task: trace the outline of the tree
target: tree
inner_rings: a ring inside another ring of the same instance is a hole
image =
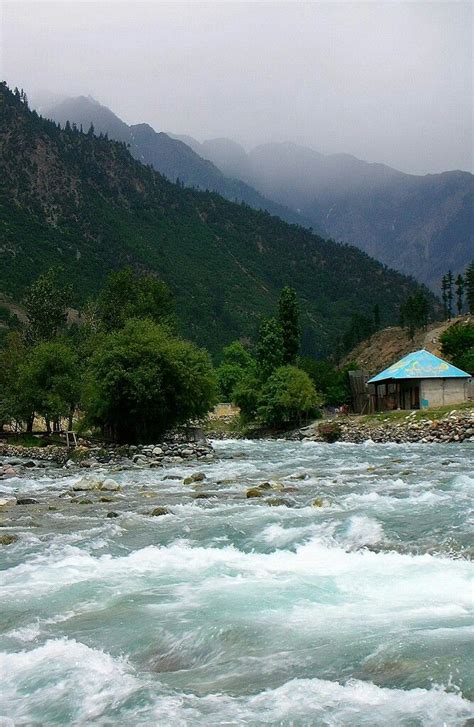
[[[402,326],[407,329],[410,339],[414,338],[415,331],[419,328],[426,328],[428,323],[429,315],[429,303],[426,296],[422,291],[418,291],[414,295],[409,297],[401,307],[401,317]]]
[[[127,319],[134,318],[149,318],[158,323],[166,324],[173,328],[175,324],[173,298],[167,285],[152,275],[138,275],[130,267],[110,274],[107,278],[98,300],[98,312],[103,324],[104,329],[109,332],[123,327]]]
[[[375,304],[373,310],[373,319],[374,329],[377,330],[379,329],[381,325],[381,321],[380,308],[379,304]]]
[[[454,283],[453,275],[451,270],[449,270],[446,279],[447,303],[447,307],[448,317],[449,321],[452,317],[452,313],[453,291],[453,281]]]
[[[72,418],[80,397],[81,389],[81,370],[78,358],[73,350],[63,342],[55,341],[53,342],[40,342],[28,351],[24,361],[19,365],[16,379],[14,396],[16,412],[16,418],[28,421],[33,413],[45,418],[48,434],[51,430],[51,422],[57,421],[62,417],[68,417],[70,429],[72,425]]]
[[[232,396],[233,401],[240,409],[241,418],[244,423],[252,420],[256,418],[258,405],[261,392],[261,382],[255,372],[248,370],[239,381],[234,388]]]
[[[255,374],[256,365],[255,361],[247,349],[239,342],[235,341],[224,348],[223,351],[222,362],[216,371],[220,392],[226,401],[233,401],[233,393],[236,387],[245,376],[249,373]]]
[[[274,370],[282,365],[284,361],[284,343],[282,330],[278,322],[275,318],[263,320],[260,327],[258,340],[256,348],[257,370],[259,378],[264,381],[271,375]]]
[[[441,286],[442,293],[443,309],[443,316],[445,320],[448,318],[448,284],[447,275],[444,275],[442,279]]]
[[[67,321],[67,307],[71,304],[72,290],[71,285],[63,285],[60,280],[60,270],[56,268],[51,268],[44,274],[39,276],[35,282],[31,285],[24,298],[24,304],[26,309],[28,321],[26,332],[27,340],[31,343],[50,340],[60,331]]]
[[[315,411],[321,401],[309,376],[303,371],[293,366],[283,366],[275,370],[262,389],[258,405],[258,415],[263,423],[272,426],[280,426],[301,423],[302,418],[306,418]]]
[[[25,357],[26,350],[23,336],[17,331],[10,331],[5,338],[4,345],[0,350],[0,428],[5,423],[15,419],[26,422],[29,418],[32,426],[33,419],[31,410],[26,412],[22,411],[20,416],[18,409],[16,396],[17,390],[17,379],[18,369]]]
[[[282,332],[283,340],[283,364],[294,364],[299,350],[301,333],[299,323],[299,315],[298,304],[295,290],[287,286],[282,289],[279,300],[278,309],[278,321]]]
[[[458,274],[455,281],[456,289],[456,304],[458,315],[462,314],[464,299],[464,279],[462,275]]]
[[[454,365],[469,373],[474,374],[474,324],[470,323],[458,322],[451,326],[440,336],[441,348],[443,355],[450,359]]]
[[[216,380],[209,355],[205,351],[186,341],[173,337],[168,329],[150,320],[131,319],[125,323],[122,329],[114,331],[103,337],[91,358],[85,400],[87,418],[90,423],[99,427],[119,442],[155,442],[165,431],[185,422],[205,415],[215,402]]]
[[[470,313],[474,315],[474,259],[469,265],[466,270],[465,275],[465,281],[467,302]]]

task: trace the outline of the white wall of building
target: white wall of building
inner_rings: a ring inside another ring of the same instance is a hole
[[[420,383],[420,408],[425,408],[446,405],[464,403],[468,398],[468,380],[461,378],[453,378],[441,379],[438,378],[434,379],[423,379]]]

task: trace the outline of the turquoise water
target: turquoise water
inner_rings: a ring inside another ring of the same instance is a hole
[[[367,445],[232,441],[216,443],[219,459],[213,463],[110,473],[124,488],[109,502],[99,502],[98,494],[85,493],[94,503],[78,505],[61,497],[84,473],[32,470],[29,476],[0,481],[0,492],[36,497],[41,504],[14,508],[2,514],[2,531],[20,535],[18,542],[1,548],[0,725],[407,725],[463,725],[474,718],[472,551],[472,445]],[[246,488],[266,481],[279,484],[262,499],[245,499]],[[206,473],[206,481],[185,487],[182,478],[198,470]],[[153,518],[148,513],[159,504],[168,507],[171,514]],[[285,500],[288,506],[269,506],[267,499]],[[113,509],[120,517],[105,517]]]

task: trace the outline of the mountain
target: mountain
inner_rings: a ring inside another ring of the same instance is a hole
[[[271,199],[298,211],[316,227],[326,230],[331,237],[354,245],[387,264],[418,279],[439,292],[440,278],[450,269],[455,273],[462,272],[473,257],[474,245],[474,176],[466,172],[457,171],[421,176],[406,174],[382,164],[370,164],[347,154],[323,155],[311,149],[290,143],[260,145],[247,154],[232,141],[219,139],[192,146],[212,161],[226,174],[239,177]]]
[[[51,266],[60,264],[76,292],[76,305],[98,290],[108,272],[129,265],[138,270],[153,272],[171,286],[185,334],[215,352],[234,338],[254,337],[261,317],[274,313],[281,288],[288,283],[295,288],[301,302],[305,351],[326,354],[334,351],[354,314],[370,316],[378,303],[383,324],[395,323],[400,304],[420,288],[413,280],[391,270],[355,248],[324,240],[307,230],[241,204],[235,204],[212,192],[202,192],[171,183],[163,176],[133,158],[125,144],[71,128],[62,129],[27,108],[24,102],[3,83],[0,87],[0,292],[18,301],[31,281]]]
[[[132,155],[144,164],[148,164],[174,182],[178,179],[186,186],[217,192],[231,201],[242,201],[256,209],[263,209],[289,222],[301,224],[309,227],[313,224],[299,213],[268,199],[240,179],[226,178],[221,170],[204,155],[198,153],[182,140],[161,132],[156,132],[152,127],[145,123],[129,126],[109,109],[90,97],[81,96],[74,98],[66,98],[59,103],[44,109],[42,115],[64,126],[68,123],[74,123],[86,132],[92,124],[96,134],[107,134],[109,138],[127,143]]]

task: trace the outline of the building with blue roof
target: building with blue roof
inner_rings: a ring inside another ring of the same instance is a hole
[[[468,400],[468,383],[471,378],[470,374],[464,371],[423,349],[409,354],[372,378],[368,381],[370,394],[374,399],[373,403],[376,410],[401,409],[416,409],[463,403]]]

